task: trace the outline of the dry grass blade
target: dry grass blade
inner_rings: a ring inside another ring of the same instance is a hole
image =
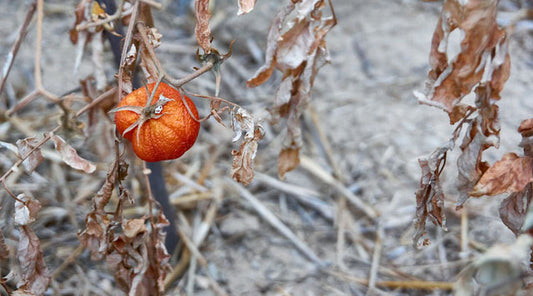
[[[376,232],[376,236],[374,248],[374,253],[372,259],[372,261],[368,283],[369,290],[367,291],[367,295],[372,295],[371,293],[376,286],[377,276],[381,258],[383,245],[384,233],[383,223],[380,221],[378,224],[378,228]]]
[[[447,282],[425,281],[380,281],[375,283],[377,287],[380,287],[394,289],[425,290],[453,290],[454,284],[453,282]],[[351,282],[366,286],[369,284],[368,280],[361,278],[354,277],[350,275],[343,273],[332,271],[328,271],[327,273],[336,277],[342,280]]]
[[[335,216],[335,212],[332,206],[329,205],[325,202],[320,199],[321,194],[318,192],[311,189],[287,183],[279,180],[268,175],[256,172],[256,180],[259,182],[277,189],[284,192],[288,193],[295,197],[299,202],[315,210],[328,220],[333,221]]]
[[[301,156],[301,166],[315,176],[327,184],[332,185],[334,189],[344,196],[356,207],[365,213],[369,218],[375,219],[379,217],[379,212],[371,206],[369,205],[354,194],[339,181],[330,174],[323,169],[311,159],[305,156]]]
[[[300,239],[282,222],[266,207],[249,191],[241,185],[229,179],[226,179],[228,184],[231,184],[233,188],[237,190],[241,196],[247,200],[262,218],[266,220],[267,222],[295,245],[300,252],[313,262],[321,266],[325,266],[327,263],[320,259],[308,245]]]
[[[30,5],[23,23],[21,26],[18,34],[12,49],[8,55],[8,57],[2,69],[2,78],[0,82],[0,94],[2,93],[8,76],[12,67],[14,61],[19,49],[21,44],[25,37],[30,23],[34,13],[35,13],[37,1],[35,0]]]

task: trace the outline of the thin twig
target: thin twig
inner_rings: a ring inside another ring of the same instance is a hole
[[[341,270],[346,270],[346,267],[344,263],[345,238],[345,234],[347,222],[347,216],[348,212],[346,206],[346,197],[341,197],[338,202],[337,215],[337,238],[336,247],[337,257],[336,255],[337,264]]]
[[[61,126],[58,126],[51,131],[52,132],[45,133],[45,135],[41,141],[40,141],[31,148],[26,154],[21,156],[19,160],[12,165],[8,171],[4,173],[0,179],[5,190],[13,197],[17,200],[18,200],[14,194],[9,190],[6,184],[7,179],[23,162],[25,160],[36,150],[38,149],[50,139]]]
[[[35,58],[34,69],[34,73],[37,89],[42,89],[41,63],[42,41],[42,33],[43,17],[44,13],[43,9],[44,5],[44,0],[37,0],[37,20],[36,39]]]
[[[140,1],[149,5],[157,9],[162,9],[163,7],[164,6],[160,3],[152,0],[140,0]]]
[[[117,91],[117,87],[114,87],[110,89],[103,93],[93,100],[88,104],[83,107],[78,111],[77,112],[75,116],[78,117],[85,112],[90,109],[94,107],[110,96],[115,92]]]
[[[166,82],[173,85],[174,87],[179,88],[188,82],[198,77],[212,69],[214,65],[214,61],[210,60],[206,61],[204,65],[194,72],[180,79],[175,79],[168,75],[164,69],[156,55],[150,42],[148,36],[146,32],[147,28],[143,22],[137,22],[137,29],[141,37],[144,46],[148,53],[150,57],[156,65],[157,69],[161,74]]]
[[[173,283],[179,278],[183,275],[186,269],[189,264],[191,256],[191,251],[187,248],[185,248],[181,255],[180,261],[178,263],[167,276],[165,279],[164,286],[165,290],[168,290]]]
[[[203,256],[195,245],[192,241],[184,232],[181,228],[182,227],[178,227],[178,232],[184,243],[189,250],[192,254],[199,262],[203,267],[207,267],[207,261],[204,256]]]
[[[18,101],[15,106],[11,107],[6,113],[7,116],[11,116],[19,110],[26,106],[27,104],[31,102],[40,95],[40,91],[37,89],[35,89],[24,97],[24,98]]]
[[[468,228],[468,211],[466,206],[465,205],[462,209],[461,216],[461,221],[460,234],[461,242],[460,247],[461,245],[461,250],[459,254],[462,259],[466,259],[468,256],[469,247]]]
[[[13,46],[11,50],[8,55],[7,59],[2,69],[2,78],[0,82],[0,94],[3,92],[4,86],[13,64],[21,44],[25,37],[27,33],[28,28],[31,21],[35,12],[37,4],[37,1],[35,0],[30,5],[23,23],[20,28],[17,37]]]
[[[127,53],[131,45],[133,35],[133,31],[135,23],[137,16],[139,4],[139,1],[135,1],[132,11],[130,20],[123,43],[122,51],[120,61],[118,72],[118,92],[117,92],[119,99],[122,97],[123,79],[124,66]]]
[[[77,25],[75,29],[77,30],[75,31],[80,31],[88,29],[88,28],[100,26],[106,24],[115,20],[131,14],[133,9],[133,8],[127,11],[123,12],[122,9],[123,11],[124,0],[121,0],[118,7],[116,11],[113,15],[109,16],[104,19],[99,20],[92,22]]]
[[[64,269],[74,262],[76,259],[82,252],[85,248],[81,243],[76,249],[72,251],[72,252],[63,262],[51,275],[51,279],[54,279],[62,273]]]

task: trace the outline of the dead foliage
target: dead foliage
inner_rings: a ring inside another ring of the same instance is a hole
[[[328,16],[324,15],[324,8],[328,7],[328,2],[323,0],[306,0],[302,1],[292,1],[280,11],[273,21],[269,30],[264,64],[247,83],[248,87],[256,87],[266,82],[276,68],[282,73],[283,78],[278,89],[271,112],[274,120],[286,119],[286,133],[283,140],[283,147],[280,152],[278,164],[278,172],[280,179],[299,164],[299,152],[302,146],[302,134],[300,124],[300,119],[306,107],[310,102],[312,87],[318,70],[330,60],[326,45],[325,36],[336,24],[336,18],[333,11],[333,7],[329,4],[332,14]]]
[[[441,156],[421,161],[422,174],[421,187],[417,192],[417,208],[423,208],[436,203],[435,197],[442,201],[443,197],[439,179],[442,169],[434,170],[428,184],[428,168],[439,168],[446,158],[446,151],[453,149],[460,136],[460,132],[464,127],[465,133],[459,146],[461,153],[457,160],[459,197],[455,206],[460,209],[469,197],[482,195],[480,186],[476,185],[491,166],[483,160],[483,151],[491,147],[498,147],[500,127],[498,117],[498,107],[496,103],[500,98],[500,93],[509,76],[510,68],[510,58],[508,52],[508,40],[506,31],[496,24],[497,1],[474,0],[470,1],[446,0],[443,4],[441,14],[433,36],[430,55],[430,67],[425,93],[414,92],[420,102],[441,108],[449,114],[450,124],[457,124],[452,140],[439,148],[433,153]],[[460,42],[460,52],[454,57],[448,52],[450,36],[456,29],[463,36]],[[427,212],[417,210],[415,244],[425,231],[422,221],[426,219]],[[468,95],[475,95],[475,102],[472,106],[462,101]],[[442,218],[435,220],[439,224],[446,219]],[[442,206],[432,208],[434,211]]]

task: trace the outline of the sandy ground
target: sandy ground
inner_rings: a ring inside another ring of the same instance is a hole
[[[514,235],[498,220],[497,207],[501,197],[468,201],[469,237],[477,245],[460,254],[460,213],[453,211],[456,194],[453,188],[455,153],[450,154],[446,179],[448,232],[428,226],[431,245],[418,251],[411,247],[411,225],[415,209],[415,194],[420,176],[417,158],[427,155],[450,137],[452,130],[445,113],[432,107],[419,105],[411,92],[422,87],[427,73],[430,42],[441,4],[410,0],[334,1],[338,24],[326,38],[331,55],[331,64],[322,68],[316,80],[310,107],[318,119],[318,125],[312,120],[311,112],[305,114],[303,119],[305,145],[302,154],[329,173],[333,170],[318,135],[320,129],[324,132],[333,151],[332,156],[342,175],[342,183],[357,196],[381,212],[380,224],[383,231],[377,280],[454,281],[461,268],[484,247],[514,241]],[[208,237],[200,249],[208,264],[199,268],[194,295],[215,295],[207,280],[209,274],[229,295],[364,295],[368,288],[354,279],[368,279],[376,245],[377,226],[369,221],[360,210],[344,205],[338,191],[302,167],[288,174],[285,183],[317,192],[323,204],[333,210],[333,220],[327,219],[270,183],[267,176],[276,177],[276,156],[279,150],[281,127],[264,122],[267,134],[258,151],[256,169],[262,176],[246,187],[312,250],[328,267],[320,268],[295,248],[293,244],[258,216],[253,206],[227,185],[219,203],[217,217]],[[252,14],[236,17],[236,1],[218,1],[213,18],[216,45],[224,50],[232,39],[236,39],[233,57],[222,68],[224,82],[220,96],[241,104],[259,117],[269,118],[265,109],[271,105],[279,74],[266,84],[255,89],[246,89],[245,82],[262,63],[262,53],[270,20],[284,1],[259,0]],[[511,41],[512,73],[503,92],[500,104],[502,129],[500,150],[490,149],[485,157],[492,162],[508,151],[520,152],[517,146],[520,138],[516,130],[520,122],[533,114],[531,78],[533,74],[532,55],[533,37],[524,30],[517,30]],[[56,94],[64,94],[77,87],[79,78],[91,72],[90,51],[85,56],[79,73],[72,76],[75,48],[68,40],[68,31],[73,21],[71,6],[48,12],[45,21],[42,61],[45,87]],[[171,198],[177,198],[189,189],[174,176],[175,171],[193,178],[213,150],[221,154],[205,185],[211,188],[228,181],[232,144],[231,131],[210,120],[204,124],[197,144],[183,159],[164,163]],[[164,37],[162,47],[157,50],[169,73],[179,77],[198,64],[194,61],[195,44],[191,15],[178,19],[170,9],[164,12],[155,12],[154,17]],[[37,189],[25,189],[52,207],[73,211],[72,203],[62,207],[61,202],[98,188],[98,177],[105,176],[105,161],[93,180],[68,173],[61,182],[60,164],[50,163],[40,173],[44,181],[36,177],[22,178],[24,184],[36,184]],[[10,79],[11,99],[3,94],[2,108],[32,89],[35,32],[33,28],[22,47]],[[66,218],[63,227],[41,225],[40,236],[52,246],[61,246],[63,253],[51,248],[45,250],[47,261],[52,270],[76,244],[75,233],[80,226]],[[0,55],[6,57],[25,12],[26,0],[15,3],[11,2],[0,13]],[[74,265],[75,275],[60,277],[56,287],[68,287],[84,275],[105,293],[115,294],[110,287],[112,276],[93,272],[102,268],[90,262],[87,254],[82,254]],[[47,107],[45,100],[29,106],[17,115],[28,122],[30,130],[44,132],[47,126],[55,123],[57,110],[38,119],[34,114]],[[444,291],[395,290],[379,287],[373,295],[443,295]],[[1,123],[0,141],[13,142],[25,136],[21,129]],[[213,93],[213,79],[209,74],[188,85],[193,92]],[[103,156],[97,140],[89,140],[83,151],[90,157]],[[82,205],[73,213],[80,224],[89,205]],[[48,232],[60,229],[69,234],[55,241]],[[206,208],[201,204],[195,209],[186,211],[188,216],[201,215]],[[114,73],[110,55],[106,55],[108,80]],[[208,103],[197,98],[200,112],[207,113]],[[2,170],[9,168],[9,157],[2,156]],[[172,294],[186,286],[186,277]],[[61,1],[50,1],[50,7],[57,8]],[[74,137],[72,141],[82,147],[84,142]],[[339,228],[345,231],[339,244]]]

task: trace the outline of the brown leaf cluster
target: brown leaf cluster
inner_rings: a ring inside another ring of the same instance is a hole
[[[533,191],[533,152],[533,118],[522,122],[518,130],[522,135],[522,141],[520,145],[524,151],[524,155],[520,156],[515,153],[508,153],[503,156],[501,160],[493,164],[483,175],[475,186],[470,194],[473,196],[480,196],[487,195],[491,196],[506,193],[511,193],[500,205],[499,211],[501,219],[506,226],[517,235],[525,231],[529,231],[529,227],[524,229],[524,225],[532,199]]]
[[[119,287],[131,295],[162,295],[164,288],[164,279],[169,270],[169,255],[164,244],[165,236],[163,228],[169,224],[161,211],[157,217],[144,217],[133,219],[124,219],[121,212],[124,202],[131,202],[129,193],[122,183],[126,175],[127,165],[120,161],[115,161],[108,173],[105,183],[93,199],[94,203],[93,211],[87,214],[85,229],[79,234],[79,241],[90,251],[92,260],[105,260],[107,266],[112,272]],[[112,215],[104,209],[109,203],[113,191],[116,185],[118,189],[119,203]]]
[[[460,209],[469,196],[481,196],[485,190],[493,190],[482,185],[476,185],[489,168],[489,164],[483,160],[483,151],[491,147],[498,147],[500,127],[498,117],[498,106],[494,103],[500,99],[500,93],[509,76],[510,64],[506,31],[496,24],[497,0],[472,0],[468,1],[446,0],[443,4],[441,15],[433,36],[430,55],[430,70],[425,94],[414,92],[420,102],[439,107],[448,113],[451,124],[457,125],[450,143],[436,149],[434,154],[442,156],[420,161],[422,171],[421,186],[417,193],[417,209],[421,209],[426,205],[431,204],[434,198],[445,199],[438,180],[442,170],[428,170],[428,168],[438,168],[447,156],[440,151],[453,149],[459,137],[461,129],[467,129],[460,145],[461,153],[457,160],[459,196],[456,205]],[[461,31],[460,52],[455,56],[449,56],[448,49],[451,34],[456,30]],[[419,210],[415,219],[416,232],[415,237],[415,244],[424,232],[425,220],[431,212],[426,212]],[[463,97],[475,93],[475,105],[470,105],[462,102]],[[434,220],[443,212],[439,212],[430,215]],[[484,179],[497,178],[497,176],[488,176]],[[426,181],[429,177],[431,186]],[[524,181],[518,181],[521,185]]]
[[[473,0],[469,1],[451,0],[446,0],[443,4],[441,15],[435,30],[433,37],[430,55],[430,67],[428,87],[426,94],[428,99],[441,105],[448,113],[452,113],[456,105],[480,83],[488,83],[492,91],[492,98],[496,100],[500,98],[499,93],[508,77],[510,68],[510,61],[507,49],[506,32],[496,24],[496,16],[498,0]],[[450,57],[447,48],[450,35],[455,30],[460,30],[463,37],[460,44],[461,52],[455,57]]]
[[[331,28],[336,25],[336,19],[331,6],[332,16],[323,16],[323,9],[327,6],[327,2],[323,0],[301,0],[291,2],[279,12],[272,22],[268,35],[265,63],[247,83],[248,87],[255,87],[262,84],[268,80],[276,68],[283,73],[283,78],[277,92],[274,105],[272,109],[273,119],[285,118],[287,122],[287,131],[279,159],[278,171],[280,178],[299,164],[299,151],[302,145],[302,140],[300,124],[300,118],[311,97],[311,91],[317,72],[329,59],[329,54],[326,46],[325,37]]]
[[[165,237],[161,229],[169,224],[161,212],[153,226],[154,235],[152,235],[146,226],[148,222],[146,217],[128,220],[124,218],[121,223],[122,233],[118,234],[113,233],[106,256],[106,263],[109,269],[112,270],[116,281],[120,288],[132,295],[162,295],[164,291],[164,279],[171,267],[168,265],[169,257],[163,242]],[[156,241],[152,241],[152,237],[156,237]]]

